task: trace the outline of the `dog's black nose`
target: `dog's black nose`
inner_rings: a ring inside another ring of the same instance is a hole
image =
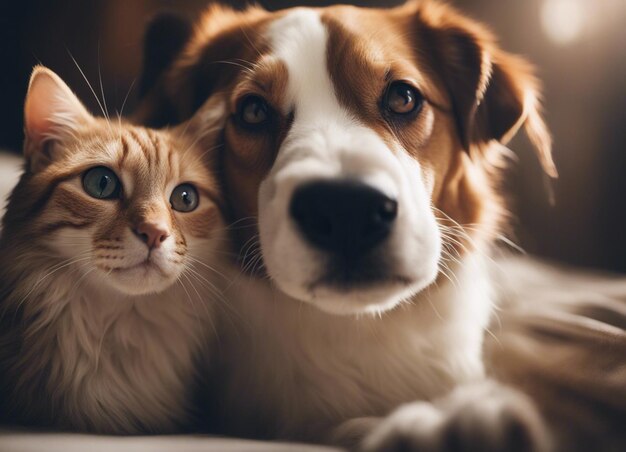
[[[372,187],[361,182],[345,181],[318,181],[306,184],[295,191],[290,206],[290,213],[303,234],[310,243],[321,249],[333,252],[347,258],[353,258],[368,251],[387,237],[390,232],[397,214],[398,203]]]

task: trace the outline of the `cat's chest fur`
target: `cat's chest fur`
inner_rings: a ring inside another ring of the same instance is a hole
[[[469,255],[453,280],[431,287],[410,303],[378,317],[348,317],[328,315],[312,307],[287,298],[265,282],[241,281],[236,296],[228,297],[237,311],[237,317],[220,321],[222,327],[232,328],[222,340],[220,365],[217,370],[218,396],[226,399],[221,405],[226,407],[228,427],[232,433],[291,438],[319,438],[331,426],[355,417],[384,415],[400,404],[415,400],[428,400],[444,394],[460,383],[483,377],[482,348],[483,335],[492,307],[488,277],[480,258]],[[252,424],[258,431],[245,431]]]
[[[178,284],[163,293],[139,297],[129,297],[98,286],[97,282],[68,271],[57,273],[42,283],[35,279],[14,292],[14,296],[29,290],[29,304],[24,308],[20,331],[20,355],[11,372],[17,393],[30,402],[23,405],[27,420],[31,409],[37,411],[35,418],[49,419],[51,423],[97,432],[173,432],[189,420],[190,396],[196,376],[196,359],[210,328],[210,307],[200,298],[191,299],[191,294]]]

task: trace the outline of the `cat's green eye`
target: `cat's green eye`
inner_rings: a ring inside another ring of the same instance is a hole
[[[119,197],[121,188],[121,184],[116,174],[109,168],[103,166],[99,166],[90,169],[85,172],[83,176],[83,187],[86,193],[95,198],[100,199],[111,199]]]
[[[185,183],[174,188],[170,198],[170,204],[174,210],[182,212],[189,212],[194,210],[197,206],[199,201],[199,197],[196,189],[192,184]]]

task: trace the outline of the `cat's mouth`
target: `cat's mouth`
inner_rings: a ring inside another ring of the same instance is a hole
[[[124,293],[131,295],[142,295],[150,293],[157,293],[167,289],[175,281],[179,272],[179,268],[171,268],[156,259],[149,256],[140,262],[129,265],[117,267],[106,273],[113,279],[111,281],[116,288]]]
[[[156,271],[160,273],[162,277],[167,277],[167,276],[161,267],[153,260],[148,257],[140,263],[124,267],[117,268],[113,269],[112,273],[117,273],[133,271],[142,270],[146,272],[152,271]]]

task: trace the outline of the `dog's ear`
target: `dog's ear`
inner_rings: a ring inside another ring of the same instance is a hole
[[[179,122],[179,120],[175,106],[170,100],[164,90],[166,84],[164,80],[168,72],[183,52],[185,47],[192,37],[193,27],[188,19],[173,13],[161,13],[153,18],[148,25],[144,37],[142,71],[139,84],[139,105],[132,116],[132,121],[144,125],[157,128],[170,124]]]
[[[262,8],[254,6],[239,11],[218,3],[213,3],[205,11],[193,27],[186,39],[180,39],[185,33],[181,33],[172,39],[180,44],[180,49],[174,51],[178,46],[170,43],[171,52],[165,52],[153,60],[162,62],[154,65],[158,69],[165,67],[157,77],[146,76],[146,93],[132,118],[137,122],[154,127],[175,124],[190,118],[219,87],[232,82],[243,64],[259,51],[249,42],[252,29],[248,29],[267,13]],[[159,45],[148,42],[153,34],[158,34],[159,26],[148,31],[146,41],[146,54],[158,54],[163,51]],[[171,39],[166,36],[158,39]]]
[[[143,64],[139,87],[139,92],[141,99],[153,88],[157,80],[166,70],[180,53],[192,34],[192,26],[189,20],[175,13],[161,13],[154,17],[147,26],[144,36],[143,51]]]
[[[428,1],[415,4],[419,45],[429,49],[428,57],[435,71],[442,79],[451,99],[452,107],[462,144],[467,151],[495,140],[505,144],[524,126],[546,174],[557,178],[557,171],[552,159],[551,139],[541,113],[538,83],[534,76],[532,67],[525,60],[500,50],[490,32],[483,26],[463,16],[448,6]]]

